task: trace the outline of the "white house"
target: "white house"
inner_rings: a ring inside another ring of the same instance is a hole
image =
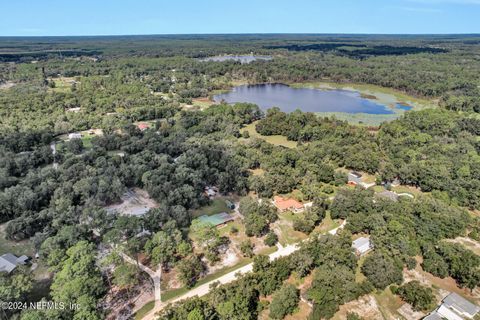
[[[361,256],[368,252],[368,251],[372,249],[372,246],[369,238],[365,237],[361,237],[353,241],[352,246],[353,250],[354,249],[356,254]]]

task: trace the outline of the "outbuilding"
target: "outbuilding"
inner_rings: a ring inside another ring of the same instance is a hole
[[[355,251],[356,254],[360,256],[365,254],[372,249],[372,246],[369,238],[365,237],[361,237],[353,241],[352,246],[352,247]]]

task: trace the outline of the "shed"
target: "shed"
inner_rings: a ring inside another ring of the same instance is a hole
[[[357,255],[362,255],[369,251],[372,248],[371,243],[369,238],[365,237],[361,237],[353,241],[352,246],[352,247],[355,251]]]

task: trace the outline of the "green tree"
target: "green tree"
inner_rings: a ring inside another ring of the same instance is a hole
[[[59,272],[55,274],[51,288],[51,295],[53,300],[67,304],[74,303],[79,304],[84,303],[79,310],[62,310],[66,318],[70,318],[78,319],[78,315],[88,311],[92,316],[88,318],[94,319],[98,314],[96,303],[103,293],[105,287],[99,270],[96,264],[96,253],[94,244],[84,241],[80,241],[75,245],[68,249],[66,253],[66,259],[60,263]]]
[[[374,251],[371,255],[367,256],[361,268],[362,272],[373,285],[378,289],[385,289],[389,285],[393,283],[399,284],[403,281],[402,265],[390,257],[385,254],[378,251]]]
[[[435,297],[431,288],[422,286],[418,281],[411,281],[401,286],[397,289],[395,293],[399,295],[404,301],[412,305],[413,309],[417,311],[423,310],[424,311],[428,311],[434,307],[436,301]]]
[[[177,267],[179,272],[179,278],[185,286],[189,288],[193,287],[199,278],[205,271],[205,264],[201,261],[200,257],[196,255],[191,256],[183,259],[179,262]]]
[[[299,301],[299,291],[294,285],[290,284],[284,284],[278,291],[274,293],[272,297],[272,301],[270,305],[270,317],[274,319],[283,319],[287,315],[293,313],[297,306]]]

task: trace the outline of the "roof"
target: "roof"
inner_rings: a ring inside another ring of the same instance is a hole
[[[370,246],[370,239],[365,237],[361,237],[353,241],[352,246],[353,248],[358,249],[366,245]]]
[[[209,215],[203,215],[196,219],[201,223],[212,224],[212,225],[217,226],[225,223],[234,220],[232,216],[225,212],[221,212],[223,213],[220,213],[208,216]]]
[[[17,266],[21,264],[25,264],[25,261],[28,260],[28,256],[22,255],[21,257],[17,257],[11,253],[7,253],[0,256],[0,271],[4,271],[9,272],[13,271]]]
[[[145,123],[140,123],[136,126],[141,130],[147,129],[149,128],[149,124]]]
[[[472,315],[472,316],[479,312],[480,312],[480,307],[477,306],[456,293],[450,293],[443,301],[443,305],[447,307],[463,313],[466,313]]]
[[[348,176],[348,181],[352,181],[358,184],[362,183],[360,178],[361,176],[359,176],[354,173],[349,173]]]
[[[296,209],[304,209],[303,204],[298,201],[294,199],[285,199],[279,196],[275,196],[274,199],[274,203],[277,208],[281,210],[285,210],[293,208]]]
[[[440,315],[435,311],[433,312],[424,318],[422,319],[425,320],[443,320],[443,317]]]
[[[362,174],[355,171],[352,171],[349,173],[359,178],[363,177],[362,176]]]

